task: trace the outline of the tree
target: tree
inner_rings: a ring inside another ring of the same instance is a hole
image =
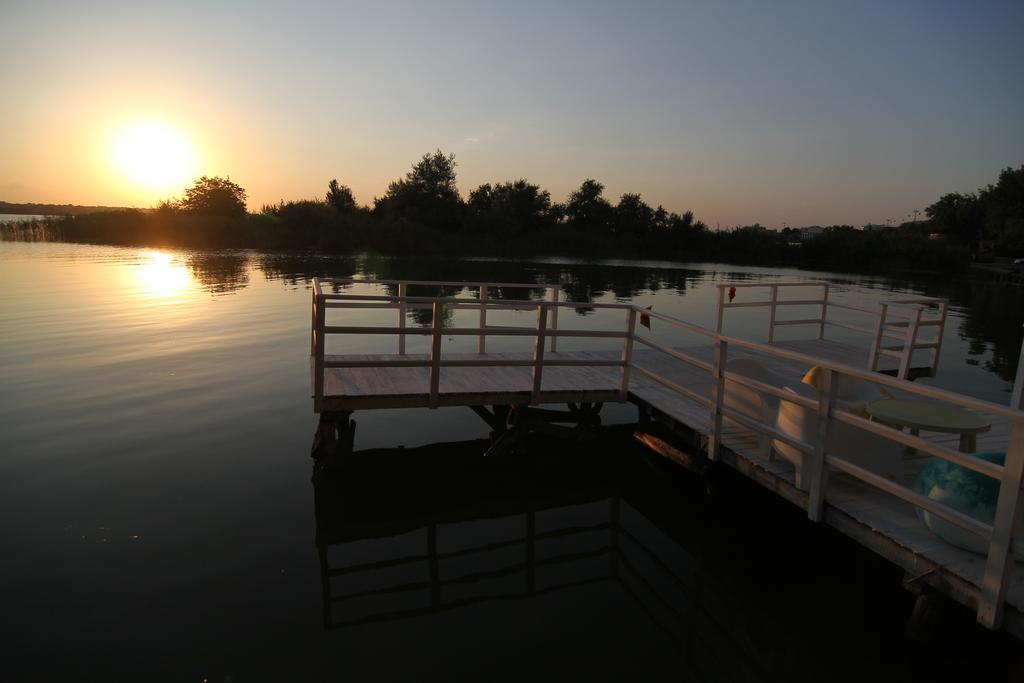
[[[586,179],[578,190],[574,191],[570,196],[565,207],[565,216],[569,226],[580,231],[604,233],[609,231],[611,224],[612,208],[609,202],[602,197],[604,186],[598,181],[591,179]]]
[[[208,216],[240,217],[246,215],[246,192],[243,188],[226,178],[202,176],[196,180],[193,186],[185,190],[185,197],[178,202],[179,209],[185,213]]]
[[[420,223],[428,227],[451,231],[457,229],[462,210],[462,201],[456,186],[456,164],[454,154],[445,155],[440,149],[432,154],[427,152],[403,179],[392,181],[384,197],[375,201],[375,210],[389,214],[393,217]]]
[[[986,236],[994,240],[999,248],[1015,256],[1024,253],[1024,166],[1018,169],[1006,168],[1001,171],[996,185],[992,185],[980,191],[979,198],[983,208],[985,230]]]
[[[350,188],[344,185],[340,185],[336,179],[332,179],[329,183],[329,188],[325,200],[328,205],[332,206],[340,213],[350,213],[354,211],[358,208],[352,192]]]
[[[642,200],[641,195],[637,193],[627,193],[622,195],[619,202],[614,211],[614,221],[615,231],[620,234],[642,236],[651,230],[654,220],[654,210]]]
[[[555,223],[549,192],[523,179],[510,182],[500,183],[492,187],[488,182],[471,191],[467,205],[471,227],[479,231],[506,232],[536,231]]]
[[[976,245],[981,234],[984,216],[982,206],[976,194],[948,193],[940,198],[937,202],[925,208],[925,212],[928,217],[934,232],[945,234],[950,239],[968,245]]]

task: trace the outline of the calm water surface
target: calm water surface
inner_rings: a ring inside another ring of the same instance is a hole
[[[879,278],[707,264],[435,261],[5,243],[0,244],[0,514],[2,520],[0,662],[6,680],[358,680],[565,679],[816,680],[861,678],[885,662],[904,672],[972,670],[984,659],[1007,677],[1018,664],[1015,644],[962,623],[940,644],[920,644],[903,633],[913,598],[899,587],[900,573],[827,530],[806,524],[796,510],[726,473],[710,484],[646,461],[623,440],[577,452],[541,442],[516,460],[481,464],[472,445],[412,450],[427,444],[486,438],[487,427],[467,410],[360,412],[356,448],[379,450],[361,457],[348,475],[312,485],[309,450],[314,424],[308,387],[309,279],[313,274],[449,280],[560,281],[575,301],[633,301],[705,325],[713,323],[716,283],[746,280],[828,280],[849,300],[907,292],[949,297],[953,304],[937,384],[1005,404],[1020,344],[1024,304],[1020,293],[964,281]],[[427,589],[340,599],[325,611],[318,537],[329,569],[411,556],[429,559],[336,577],[328,585],[332,597],[424,581]],[[728,319],[727,332],[759,338],[765,321],[752,315]],[[590,325],[601,314],[583,309],[558,321],[562,327]],[[431,565],[443,580],[469,575],[472,581],[447,583],[436,596],[431,588]],[[633,420],[630,408],[611,406],[604,413],[609,423]],[[581,526],[594,528],[567,536],[557,530]]]

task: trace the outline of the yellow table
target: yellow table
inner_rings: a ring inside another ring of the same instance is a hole
[[[866,406],[867,411],[873,420],[899,428],[909,428],[911,435],[918,436],[920,430],[960,434],[959,451],[973,453],[976,449],[976,435],[988,431],[991,427],[991,422],[986,416],[955,406],[925,400],[884,398],[869,402]]]

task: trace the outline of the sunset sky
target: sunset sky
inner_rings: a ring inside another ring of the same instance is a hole
[[[561,201],[588,176],[604,182],[610,200],[630,191],[676,212],[691,209],[712,227],[759,222],[770,226],[898,221],[949,191],[970,191],[995,180],[1001,167],[1024,164],[1024,2],[519,2],[145,3],[5,1],[0,6],[0,58],[4,73],[0,129],[0,200],[146,206],[179,193],[190,178],[200,174],[228,176],[248,190],[251,211],[269,202],[322,196],[331,177],[352,187],[359,202],[368,204],[427,151],[455,152],[463,196],[480,183],[527,177]]]

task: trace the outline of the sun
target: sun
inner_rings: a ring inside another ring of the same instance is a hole
[[[157,121],[146,121],[128,125],[120,129],[113,138],[112,161],[115,168],[127,179],[151,191],[176,191],[195,177],[197,165],[195,152],[187,137],[170,125]]]

